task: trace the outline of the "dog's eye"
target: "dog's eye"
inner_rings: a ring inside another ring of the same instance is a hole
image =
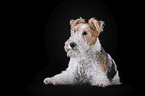
[[[83,32],[82,35],[87,35],[88,33],[87,32]]]

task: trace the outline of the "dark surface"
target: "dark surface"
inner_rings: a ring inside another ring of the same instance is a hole
[[[58,86],[54,85],[49,85],[39,84],[31,83],[27,88],[27,90],[30,95],[37,96],[127,96],[131,95],[132,91],[132,90],[128,85],[124,85],[110,86],[103,88],[95,86],[85,85],[56,85]]]

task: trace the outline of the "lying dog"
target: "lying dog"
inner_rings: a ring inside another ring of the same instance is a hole
[[[112,85],[121,84],[117,69],[117,67],[114,61],[109,54],[105,52],[101,45],[98,37],[103,30],[104,21],[99,21],[93,18],[89,19],[87,24],[85,21],[85,20],[80,17],[79,19],[73,20],[70,21],[71,29],[71,37],[65,42],[65,46],[64,47],[67,54],[70,58],[69,65],[67,69],[61,73],[56,75],[53,77],[44,79],[44,83],[47,84],[55,84],[53,85],[62,84],[85,84],[90,83],[88,84],[104,87],[110,85]]]

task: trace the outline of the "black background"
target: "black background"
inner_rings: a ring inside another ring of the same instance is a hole
[[[21,49],[20,51],[22,64],[18,66],[24,69],[21,75],[24,81],[22,85],[23,85],[26,90],[29,94],[35,93],[34,87],[38,90],[41,89],[40,93],[46,92],[46,87],[42,83],[44,78],[53,76],[57,74],[66,69],[69,59],[66,55],[63,47],[65,42],[68,38],[70,34],[70,27],[69,23],[70,19],[76,19],[80,17],[84,18],[87,22],[91,17],[96,17],[96,19],[105,21],[104,32],[102,32],[99,38],[102,45],[106,52],[110,54],[117,64],[120,77],[123,84],[130,87],[125,87],[129,90],[133,90],[133,92],[138,88],[137,85],[139,75],[136,73],[140,66],[136,66],[136,64],[139,64],[139,60],[137,60],[138,55],[136,55],[138,49],[140,45],[137,43],[139,27],[138,29],[138,15],[140,15],[140,11],[135,7],[139,4],[134,1],[128,2],[124,0],[105,0],[97,1],[93,0],[75,1],[55,1],[49,0],[46,4],[46,2],[41,3],[37,2],[29,3],[20,10],[21,13],[19,18],[20,22],[20,31],[23,33],[19,36],[23,38]],[[124,87],[121,87],[117,90],[124,90]],[[52,85],[49,89],[56,89]],[[77,87],[79,91],[84,90],[79,87]],[[43,86],[42,90],[40,86]]]

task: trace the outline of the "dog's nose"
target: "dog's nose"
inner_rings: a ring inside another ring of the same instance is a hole
[[[74,42],[71,42],[70,45],[73,49],[76,45]]]

